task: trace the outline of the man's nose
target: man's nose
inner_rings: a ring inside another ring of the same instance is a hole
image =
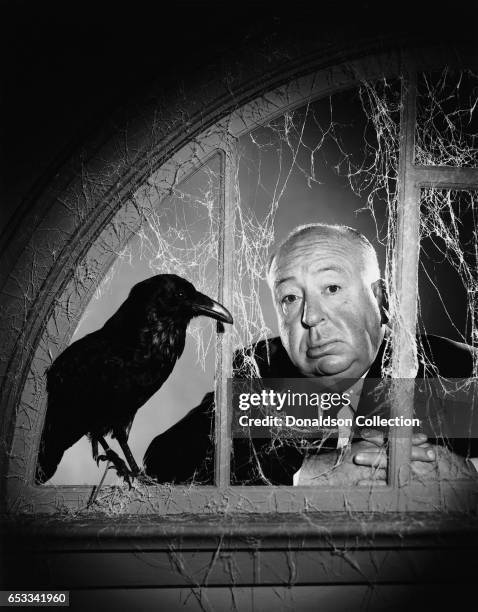
[[[304,307],[302,315],[302,324],[308,328],[316,326],[326,319],[326,315],[321,305],[320,300],[316,299],[307,299],[304,303]]]

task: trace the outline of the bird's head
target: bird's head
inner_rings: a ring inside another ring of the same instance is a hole
[[[221,322],[232,324],[233,319],[229,311],[222,305],[196,290],[192,283],[183,278],[173,274],[160,274],[139,283],[133,287],[129,297],[140,301],[140,296],[144,296],[142,302],[147,303],[148,307],[156,318],[169,318],[177,321],[181,320],[187,322],[194,317],[202,315],[215,319]]]

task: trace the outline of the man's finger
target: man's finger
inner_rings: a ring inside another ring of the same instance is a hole
[[[354,464],[370,467],[381,468],[387,468],[387,456],[384,450],[377,449],[377,451],[370,452],[366,451],[361,451],[354,456]]]
[[[412,444],[415,445],[419,445],[424,443],[427,442],[427,438],[426,434],[422,433],[414,433],[412,437]]]
[[[377,430],[364,428],[360,432],[362,439],[372,443],[376,445],[382,445],[384,442],[384,433]],[[428,439],[425,433],[418,432],[413,434],[412,441],[412,445],[419,445],[427,442]]]
[[[431,462],[435,461],[436,457],[436,452],[432,445],[428,444],[423,444],[420,446],[412,446],[411,455],[411,459],[414,461]]]
[[[355,464],[370,467],[374,467],[387,468],[387,456],[384,449],[377,449],[375,450],[362,450],[355,455],[353,460]],[[420,446],[412,446],[411,453],[411,460],[430,463],[436,461],[436,452],[432,445],[428,444],[424,444]]]

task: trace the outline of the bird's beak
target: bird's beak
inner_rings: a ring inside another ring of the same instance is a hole
[[[192,306],[192,310],[196,316],[201,315],[207,316],[226,323],[233,324],[233,319],[229,311],[223,306],[202,293],[197,292],[196,297]]]

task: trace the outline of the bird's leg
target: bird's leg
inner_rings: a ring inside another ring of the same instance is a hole
[[[151,478],[146,475],[144,471],[139,468],[136,462],[127,442],[127,435],[125,429],[118,429],[114,431],[114,436],[118,441],[131,469],[131,475],[135,478],[140,482],[144,484],[152,484]]]
[[[114,468],[119,476],[124,478],[125,482],[127,482],[131,489],[131,483],[130,479],[133,474],[131,473],[126,464],[119,456],[116,452],[111,449],[103,437],[98,437],[98,440],[106,453],[97,457],[97,464],[100,461],[109,461],[113,464]]]
[[[132,476],[138,476],[140,470],[135,460],[127,442],[127,435],[123,428],[114,431],[114,436],[118,441],[126,459],[131,469]]]

